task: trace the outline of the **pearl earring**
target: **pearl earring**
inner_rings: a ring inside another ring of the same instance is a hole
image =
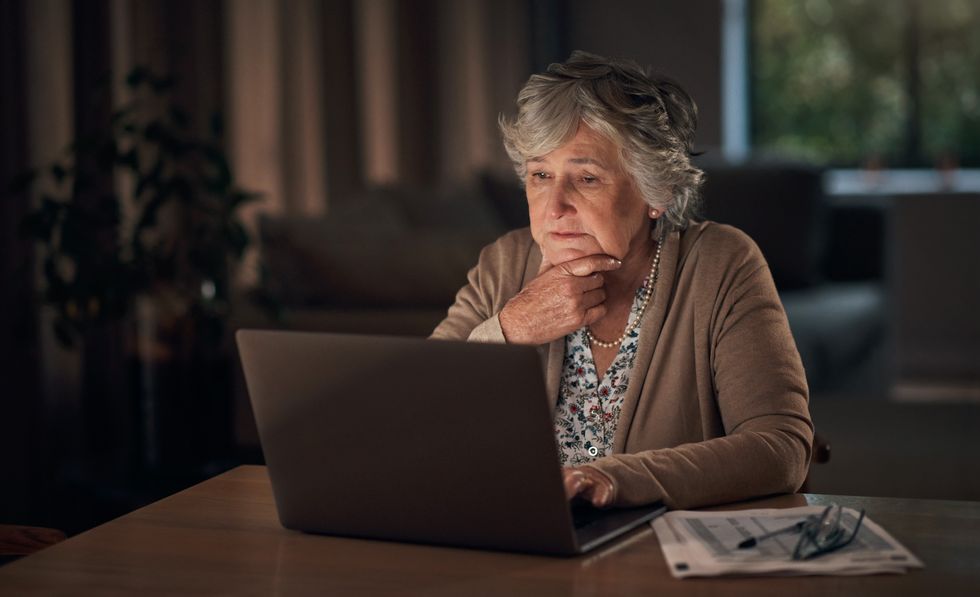
[[[652,219],[656,219],[659,215],[659,211],[656,209],[650,209],[649,212],[649,217]]]

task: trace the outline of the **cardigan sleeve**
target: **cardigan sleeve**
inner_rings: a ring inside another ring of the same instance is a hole
[[[807,405],[808,391],[803,368],[769,269],[755,244],[744,236],[744,244],[718,277],[703,276],[717,281],[712,288],[697,294],[706,298],[698,309],[705,323],[703,344],[708,347],[714,398],[724,428],[722,436],[668,448],[603,457],[591,465],[608,475],[616,483],[616,505],[625,506],[663,501],[669,508],[686,508],[736,501],[769,494],[794,492],[801,486],[808,469],[813,433]]]
[[[446,317],[435,329],[430,336],[431,339],[479,341],[504,343],[505,341],[497,313],[493,312],[485,286],[487,282],[479,264],[469,271],[467,284],[458,291],[454,303],[449,309]]]
[[[492,343],[506,343],[499,319],[499,312],[510,298],[520,290],[521,280],[531,241],[530,235],[526,228],[508,233],[482,250],[477,265],[468,272],[467,283],[459,291],[445,318],[430,335],[430,339],[461,340]]]

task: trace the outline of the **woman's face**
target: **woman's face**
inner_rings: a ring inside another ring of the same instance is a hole
[[[649,237],[648,207],[623,169],[616,144],[581,124],[574,137],[562,146],[545,155],[528,159],[526,189],[532,235],[542,251],[545,260],[556,265],[586,255],[605,254],[623,260],[630,250]]]

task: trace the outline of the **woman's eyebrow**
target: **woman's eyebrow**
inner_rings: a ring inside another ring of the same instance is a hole
[[[602,162],[595,158],[586,156],[580,157],[573,157],[566,160],[567,163],[579,165],[585,164],[594,165],[603,169],[608,169]],[[527,159],[526,164],[538,164],[545,163],[546,159],[542,157],[532,157]]]
[[[600,161],[594,158],[590,157],[572,157],[566,161],[573,164],[588,164],[597,166],[600,168],[606,169],[606,166]]]

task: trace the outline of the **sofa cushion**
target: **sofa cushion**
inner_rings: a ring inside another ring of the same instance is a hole
[[[456,291],[464,284],[467,270],[476,264],[480,249],[501,234],[499,222],[478,198],[435,196],[389,191],[377,191],[336,206],[323,218],[264,217],[260,224],[265,289],[284,307],[414,307],[445,308],[451,303]]]
[[[826,212],[820,171],[807,166],[759,164],[737,166],[703,166],[707,176],[704,188],[705,215],[708,219],[733,225],[742,230],[756,241],[768,262],[777,286],[782,291],[809,287],[820,282],[826,244]]]

